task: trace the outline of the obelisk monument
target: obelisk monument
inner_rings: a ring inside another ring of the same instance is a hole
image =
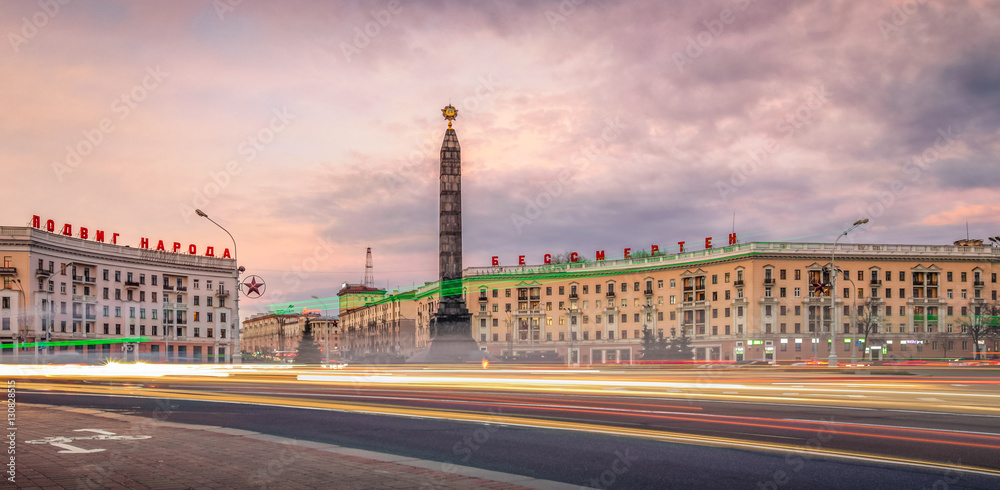
[[[462,275],[462,231],[461,150],[457,135],[451,124],[457,116],[458,110],[449,104],[441,111],[448,124],[440,154],[439,262],[440,293],[437,311],[431,317],[429,327],[430,342],[428,350],[411,358],[410,362],[447,363],[481,361],[486,354],[479,349],[471,334],[471,315],[466,306],[463,292]]]

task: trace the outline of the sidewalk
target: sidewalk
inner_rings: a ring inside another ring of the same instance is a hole
[[[94,410],[18,403],[16,407],[15,432],[7,428],[6,434],[16,433],[15,482],[10,482],[6,467],[4,477],[8,487],[60,489],[121,488],[137,489],[248,488],[310,489],[317,488],[370,489],[468,489],[475,488],[508,489],[532,488],[547,489],[578,488],[572,485],[448,464],[278,437],[244,430],[185,424]]]

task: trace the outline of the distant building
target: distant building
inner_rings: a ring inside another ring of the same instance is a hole
[[[2,226],[0,230],[0,246],[2,289],[0,293],[0,338],[6,345],[19,338],[23,342],[50,341],[76,342],[40,352],[40,361],[54,354],[75,352],[95,360],[123,357],[120,344],[109,342],[115,339],[139,337],[149,339],[139,344],[139,358],[151,361],[228,362],[232,353],[234,327],[238,326],[233,312],[236,289],[233,260],[129,247],[68,236],[31,227]],[[31,346],[18,352],[20,362],[31,362],[36,354]],[[11,350],[3,350],[4,362],[12,361]]]
[[[340,300],[340,326],[344,336],[343,349],[348,359],[361,360],[366,358],[410,356],[418,348],[426,345],[426,339],[418,343],[415,314],[417,305],[411,292],[386,296],[386,291],[353,284],[345,284],[338,293]]]
[[[833,346],[842,361],[861,360],[868,352],[876,358],[932,358],[972,356],[971,338],[963,333],[961,324],[983,304],[997,301],[1000,249],[978,243],[966,246],[843,244],[837,245],[835,263],[839,271],[835,305],[831,311],[831,291],[814,291],[830,264],[832,243],[752,243],[652,257],[552,265],[466,268],[463,272],[466,303],[472,313],[472,333],[479,346],[496,356],[553,357],[584,364],[630,362],[641,358],[643,329],[669,337],[685,333],[692,339],[695,359],[707,361],[789,361],[826,360]],[[432,282],[411,292],[374,296],[367,305],[341,311],[346,346],[352,350],[394,348],[393,323],[399,310],[406,319],[414,318],[414,347],[426,345],[431,312],[436,312],[438,285]],[[858,328],[858,307],[870,299],[878,317],[878,331],[870,334],[866,344]],[[979,347],[990,356],[1000,352],[995,336]]]
[[[314,340],[322,353],[329,345],[330,359],[340,360],[342,356],[340,329],[338,319],[334,317],[325,317],[311,313],[269,313],[252,316],[243,322],[242,335],[241,339],[244,352],[258,359],[265,358],[275,358],[289,361],[293,361],[304,333],[307,321],[311,326]]]

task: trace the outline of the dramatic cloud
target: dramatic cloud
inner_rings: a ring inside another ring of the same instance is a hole
[[[966,220],[973,235],[983,237],[1000,233],[995,190],[1000,180],[1000,1],[774,2],[742,0],[666,2],[602,1],[263,2],[218,0],[141,3],[121,1],[71,2],[50,13],[31,1],[0,4],[0,29],[7,43],[0,64],[4,85],[0,156],[11,195],[4,205],[4,224],[23,224],[35,213],[58,221],[117,229],[127,244],[144,237],[226,246],[229,238],[192,212],[204,208],[238,237],[242,265],[268,279],[268,295],[250,307],[333,294],[342,282],[363,278],[365,247],[373,247],[378,285],[406,287],[437,279],[438,154],[445,127],[438,110],[450,102],[460,109],[455,125],[463,148],[465,266],[486,266],[494,254],[510,265],[522,254],[537,263],[545,253],[608,251],[609,256],[655,243],[668,252],[711,236],[721,243],[734,225],[742,240],[829,240],[858,217],[872,220],[852,241],[944,244],[964,236]]]

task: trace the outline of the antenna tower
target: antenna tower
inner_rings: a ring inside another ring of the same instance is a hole
[[[372,251],[370,246],[367,249],[365,270],[364,285],[369,288],[374,288],[373,266]]]

